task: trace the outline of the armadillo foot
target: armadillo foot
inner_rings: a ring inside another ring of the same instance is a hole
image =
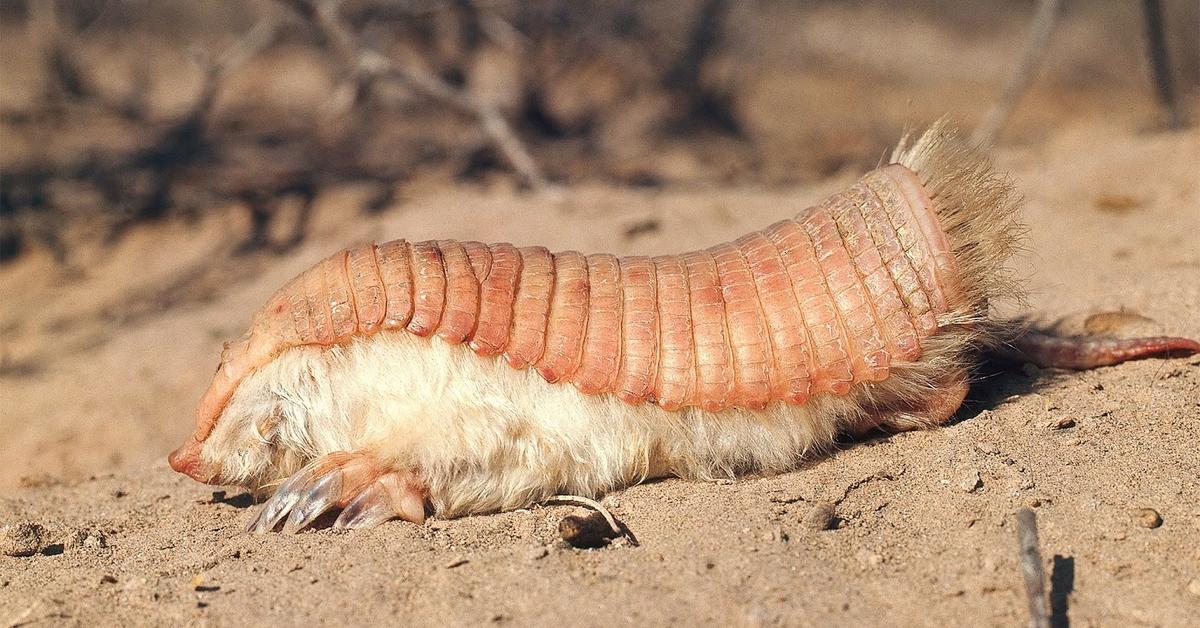
[[[348,503],[334,523],[334,529],[349,529],[370,528],[393,518],[398,518],[418,524],[423,523],[425,518],[425,492],[412,478],[396,472],[392,472],[381,476]]]
[[[944,379],[939,387],[921,398],[921,402],[910,407],[894,408],[871,416],[852,425],[846,432],[853,437],[862,437],[878,429],[894,432],[908,431],[941,425],[952,418],[963,403],[969,389],[969,381],[965,373],[955,372]]]
[[[373,455],[363,452],[335,452],[316,459],[289,478],[263,506],[256,518],[248,525],[247,531],[258,534],[274,530],[282,520],[284,533],[294,533],[306,527],[331,508],[345,508],[334,526],[338,528],[360,528],[373,526],[395,517],[421,524],[425,516],[425,492],[412,473],[392,470],[379,462]]]

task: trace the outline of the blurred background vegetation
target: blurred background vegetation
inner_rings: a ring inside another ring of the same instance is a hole
[[[414,185],[510,186],[534,195],[588,182],[640,187],[748,185],[781,186],[874,166],[906,127],[948,113],[978,124],[1018,71],[1040,5],[1035,0],[870,2],[754,0],[525,0],[204,0],[0,0],[0,263],[40,248],[69,265],[74,246],[111,243],[142,221],[193,217],[216,210],[247,212],[246,234],[233,253],[283,251],[303,241],[312,201],[333,185],[363,185],[362,205],[342,208],[347,216],[388,210]],[[1151,51],[1146,10],[1159,2],[1112,1],[1053,3],[1056,21],[1013,110],[1018,124],[1000,128],[997,141],[1020,145],[1071,116],[1129,115],[1147,133],[1179,126],[1195,102],[1200,73],[1197,2],[1166,2],[1160,8],[1167,76]]]

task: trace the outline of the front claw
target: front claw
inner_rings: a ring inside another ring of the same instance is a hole
[[[370,454],[363,452],[335,452],[316,459],[289,478],[264,505],[247,527],[248,532],[259,534],[274,530],[286,516],[282,531],[291,534],[303,529],[332,508],[345,508],[335,528],[369,528],[395,517],[420,524],[425,518],[426,491],[412,472],[392,470]]]
[[[347,504],[334,524],[334,529],[352,529],[369,528],[395,517],[422,525],[426,516],[424,491],[417,485],[393,472],[382,476]]]

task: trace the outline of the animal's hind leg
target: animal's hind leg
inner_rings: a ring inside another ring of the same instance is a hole
[[[287,516],[283,529],[284,533],[294,533],[308,525],[331,508],[344,508],[334,526],[340,528],[356,528],[371,527],[389,519],[396,518],[422,524],[425,518],[426,492],[424,486],[412,472],[392,470],[368,452],[335,452],[316,459],[289,478],[266,503],[247,529],[255,534],[273,530]]]
[[[861,437],[876,429],[883,429],[893,431],[907,431],[938,426],[952,418],[962,404],[969,389],[969,380],[964,372],[956,372],[947,376],[937,388],[929,392],[919,403],[899,408],[891,408],[870,416],[851,425],[847,432],[850,436]]]

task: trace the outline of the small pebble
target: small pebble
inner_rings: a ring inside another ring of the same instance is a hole
[[[764,534],[764,539],[770,542],[779,543],[787,543],[789,539],[788,534],[781,528],[783,527],[777,525],[773,527]]]
[[[0,553],[14,557],[27,557],[42,551],[45,547],[46,529],[39,524],[32,522],[21,522],[0,528]]]
[[[864,548],[859,550],[856,553],[856,559],[864,566],[874,567],[883,563],[885,559],[881,554],[872,552]]]
[[[454,559],[445,564],[445,569],[451,569],[459,567],[464,565],[470,562],[466,559]]]
[[[958,487],[965,492],[970,493],[975,491],[983,486],[983,483],[978,470],[972,469],[966,473],[958,483]]]
[[[987,441],[977,442],[976,445],[977,449],[983,453],[988,454],[995,454],[999,452],[999,448],[997,444]]]
[[[907,469],[903,465],[893,470],[885,468],[878,470],[870,476],[871,479],[886,480],[893,480],[905,474]]]
[[[805,501],[806,501],[802,494],[785,491],[772,496],[768,499],[773,503],[788,504]]]
[[[614,531],[600,512],[591,512],[586,515],[567,515],[559,521],[558,529],[561,538],[571,546],[582,549],[605,547],[613,539],[621,535]]]
[[[804,526],[811,530],[817,531],[821,531],[833,529],[837,525],[837,520],[834,504],[824,501],[815,503],[804,515],[801,521]]]
[[[106,535],[102,532],[97,530],[83,530],[78,529],[67,532],[62,543],[65,549],[77,549],[81,548],[90,549],[103,549],[108,547],[108,543]]]
[[[1196,596],[1200,597],[1200,578],[1195,578],[1190,581],[1187,588],[1188,592]]]
[[[1063,430],[1075,427],[1076,423],[1074,419],[1067,416],[1059,417],[1051,421],[1048,425],[1049,428],[1055,430]]]
[[[1139,525],[1146,528],[1152,529],[1160,527],[1163,523],[1163,519],[1159,512],[1151,508],[1144,508],[1134,511],[1134,521]]]

